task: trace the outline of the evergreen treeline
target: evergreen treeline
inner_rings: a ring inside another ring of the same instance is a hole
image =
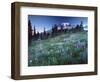
[[[53,25],[51,31],[49,32],[48,30],[47,32],[44,26],[44,32],[38,33],[40,32],[36,32],[36,28],[35,25],[33,30],[32,27],[31,22],[29,19],[28,24],[28,40],[31,41],[32,39],[35,40],[41,39],[41,40],[45,39],[56,36],[62,33],[67,33],[72,32],[83,31],[83,22],[81,21],[80,25],[77,24],[73,29],[73,27],[70,29],[66,28],[66,29],[62,26],[64,25],[60,25],[60,29],[58,29],[58,25],[56,24]],[[71,27],[71,25],[68,26]]]

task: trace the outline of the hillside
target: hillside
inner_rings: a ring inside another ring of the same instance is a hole
[[[28,46],[28,65],[31,66],[40,66],[55,65],[63,65],[78,64],[86,64],[87,62],[87,33],[85,32],[77,32],[75,33],[70,33],[62,34],[58,36],[51,38],[50,38],[43,40],[32,41],[31,43],[32,44]]]

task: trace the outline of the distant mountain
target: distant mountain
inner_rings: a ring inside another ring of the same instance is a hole
[[[88,31],[88,26],[87,25],[82,28],[86,31]]]
[[[68,22],[63,22],[65,23],[57,24],[57,30],[65,29],[69,29],[69,30],[73,28],[76,28],[77,23],[76,25],[72,25]],[[88,30],[88,26],[87,25],[83,25],[83,30],[87,31]],[[51,33],[52,31],[52,29],[50,29],[45,31],[48,33]],[[43,32],[42,31],[42,33],[43,33]]]
[[[65,23],[61,23],[61,25],[66,26],[72,25],[70,23],[66,22]]]

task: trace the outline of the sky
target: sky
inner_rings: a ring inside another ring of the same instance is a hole
[[[36,31],[41,32],[45,31],[44,30],[44,27],[46,31],[51,29],[54,24],[59,24],[66,23],[70,23],[72,25],[76,25],[81,23],[81,21],[83,21],[83,25],[88,26],[87,23],[88,25],[88,17],[75,17],[61,16],[49,16],[35,15],[28,15],[28,20],[30,20],[32,25],[32,29],[33,29],[35,25]]]

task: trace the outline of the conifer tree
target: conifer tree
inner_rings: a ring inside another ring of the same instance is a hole
[[[36,36],[36,29],[34,24],[34,36]]]
[[[80,30],[83,30],[83,21],[81,21],[80,26]]]
[[[31,21],[29,19],[28,24],[28,39],[31,40],[32,38],[32,30]]]

